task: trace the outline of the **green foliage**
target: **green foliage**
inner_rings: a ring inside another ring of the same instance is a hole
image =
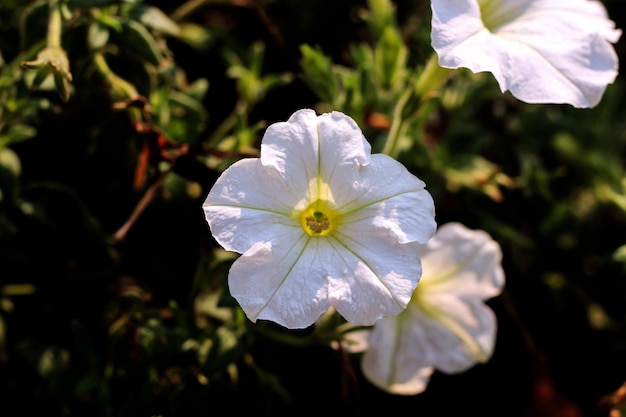
[[[311,3],[291,0],[247,1],[50,0],[0,3],[0,367],[1,415],[196,416],[220,413],[268,415],[340,413],[368,415],[406,407],[425,415],[531,415],[533,403],[554,407],[556,416],[575,406],[584,415],[599,415],[611,408],[624,411],[626,400],[613,392],[626,380],[626,302],[626,205],[624,81],[620,75],[596,108],[586,111],[558,105],[526,105],[499,91],[491,75],[442,70],[430,56],[428,2],[383,0]],[[352,330],[332,313],[310,329],[292,332],[269,323],[250,324],[228,292],[227,274],[235,255],[222,251],[211,238],[200,207],[220,171],[243,157],[258,156],[260,139],[267,124],[284,119],[300,107],[343,111],[358,122],[375,151],[390,153],[424,181],[435,200],[438,224],[456,220],[490,233],[503,247],[508,292],[491,302],[500,323],[497,350],[492,361],[460,376],[435,375],[426,393],[413,398],[387,396],[368,385],[358,367],[358,359],[331,347]],[[612,12],[618,0],[605,2]]]

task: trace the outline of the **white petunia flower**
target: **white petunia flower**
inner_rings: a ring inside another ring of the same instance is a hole
[[[424,274],[406,310],[394,317],[385,318],[377,322],[370,332],[356,332],[352,337],[355,346],[366,349],[362,359],[362,369],[367,379],[380,388],[394,394],[409,395],[418,394],[425,390],[431,375],[435,369],[447,373],[462,372],[477,363],[486,362],[491,356],[494,348],[496,331],[496,319],[493,312],[483,301],[500,294],[504,283],[504,273],[501,266],[501,251],[499,246],[486,232],[470,230],[458,223],[447,223],[440,228],[426,245],[421,245],[418,251],[421,256]]]
[[[355,122],[343,113],[333,112],[318,116],[311,109],[296,111],[287,121],[270,125],[262,140],[261,157],[240,160],[225,170],[211,190],[203,206],[206,218],[215,240],[227,250],[243,254],[233,264],[229,273],[229,290],[252,322],[261,319],[271,320],[288,328],[303,328],[312,324],[331,306],[348,321],[357,324],[370,325],[382,317],[395,315],[405,309],[421,275],[420,257],[414,247],[427,241],[435,231],[434,203],[423,182],[411,174],[399,162],[383,154],[370,155],[370,146]]]
[[[622,32],[616,29],[613,21],[609,20],[604,6],[597,0],[432,0],[432,25],[431,40],[442,67],[449,68],[467,67],[474,72],[489,71],[494,75],[502,91],[510,90],[516,98],[529,103],[567,103],[580,108],[595,106],[600,100],[607,85],[615,80],[618,69],[618,58],[611,43],[616,43]]]

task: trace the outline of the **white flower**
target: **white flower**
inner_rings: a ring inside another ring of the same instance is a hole
[[[599,102],[607,85],[614,81],[618,68],[618,59],[612,44],[616,42],[622,34],[608,18],[605,8],[599,1],[591,0],[432,0],[432,45],[439,57],[439,64],[446,68],[466,67],[474,72],[489,71],[494,75],[502,91],[510,90],[515,97],[528,103],[568,103],[576,107],[593,107]]]
[[[504,284],[504,273],[501,266],[501,251],[499,246],[486,232],[470,230],[458,223],[447,223],[441,227],[427,244],[419,247],[424,273],[406,310],[395,317],[385,318],[377,322],[370,332],[356,332],[352,337],[355,346],[366,349],[362,359],[362,368],[365,376],[375,385],[391,393],[405,395],[418,394],[425,390],[431,375],[435,369],[448,373],[462,372],[477,363],[486,362],[491,356],[494,348],[496,331],[496,319],[493,312],[483,301],[499,294]]]
[[[310,325],[331,306],[347,320],[356,324],[372,325],[378,318],[398,314],[406,307],[421,275],[420,258],[414,247],[429,240],[435,230],[434,203],[423,182],[411,174],[399,162],[383,154],[370,155],[370,146],[353,120],[342,113],[334,112],[317,116],[312,109],[296,111],[287,121],[269,126],[262,140],[261,157],[240,160],[224,171],[210,192],[202,208],[215,240],[227,250],[243,254],[233,264],[229,273],[229,289],[250,320],[267,319],[289,328],[303,328]]]

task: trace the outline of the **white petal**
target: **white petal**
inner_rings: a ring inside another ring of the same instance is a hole
[[[589,33],[598,33],[605,39],[611,43],[616,43],[619,39],[621,35],[621,30],[615,29],[615,23],[609,19],[607,12],[602,2],[593,0],[534,0],[529,2],[525,1],[530,3],[527,10],[524,14],[531,17],[539,18],[550,15],[550,18],[563,24],[569,27],[571,32],[578,31],[583,31]]]
[[[303,233],[300,238],[269,243],[257,243],[234,262],[229,273],[229,285],[231,294],[239,303],[249,319],[254,323],[258,319],[267,319],[291,329],[307,327],[315,322],[320,315],[329,308],[328,293],[327,265],[324,263],[327,253],[320,255],[321,250],[317,247],[324,244],[327,240],[311,238]]]
[[[615,42],[621,34],[606,17],[606,12],[599,2],[583,0],[546,0],[506,1],[498,4],[489,11],[493,14],[508,14],[511,21],[493,29],[493,34],[483,26],[477,0],[432,0],[432,44],[439,56],[440,65],[449,68],[467,67],[474,72],[487,71],[492,72],[503,91],[508,90],[518,99],[533,103],[569,103],[576,107],[592,107],[598,103],[607,85],[613,82],[617,74],[618,63],[617,56],[610,42]]]
[[[383,319],[376,323],[369,335],[369,349],[364,353],[361,363],[362,370],[366,378],[376,386],[392,394],[407,395],[415,395],[424,391],[434,370],[423,357],[419,357],[419,352],[412,349],[416,342],[420,343],[419,333],[414,332],[408,317],[403,313],[396,317]]]
[[[318,121],[320,172],[323,180],[332,185],[330,179],[333,175],[336,168],[343,166],[358,166],[367,165],[370,160],[371,147],[365,138],[354,120],[342,113],[334,111],[330,113],[326,113],[319,116]]]
[[[402,243],[411,242],[425,243],[432,236],[436,229],[434,201],[422,181],[407,171],[403,165],[387,155],[377,154],[371,156],[371,162],[368,166],[356,167],[352,170],[336,170],[343,175],[337,177],[345,178],[345,183],[337,181],[331,185],[337,197],[338,210],[342,216],[341,222],[342,226],[341,231],[347,235],[359,230],[373,232],[380,229],[395,241]]]
[[[209,193],[203,205],[205,216],[215,239],[227,250],[244,253],[257,242],[275,241],[285,239],[295,233],[299,234],[303,233],[299,222],[294,216],[294,206],[300,198],[289,193],[286,181],[272,168],[263,166],[257,157],[238,161],[222,173]]]
[[[454,295],[444,294],[437,299],[437,305],[430,305],[428,311],[417,306],[412,302],[407,309],[396,317],[382,319],[375,324],[368,341],[369,347],[362,358],[362,366],[365,376],[376,385],[390,392],[398,394],[416,394],[425,390],[431,372],[435,369],[448,373],[456,373],[464,371],[479,362],[486,362],[491,356],[495,345],[496,319],[492,311],[480,301],[465,303]]]
[[[332,196],[319,194],[328,191],[318,188],[318,180],[328,184],[329,178],[334,175],[336,167],[365,165],[369,163],[370,146],[353,120],[344,114],[337,112],[327,113],[318,117],[313,110],[303,109],[294,113],[287,122],[276,123],[269,126],[262,141],[261,150],[262,164],[276,168],[295,190],[304,190],[308,194],[306,199],[307,203],[317,199],[332,200]]]
[[[261,149],[261,161],[263,165],[275,168],[283,178],[288,179],[289,184],[298,196],[301,192],[304,198],[309,190],[309,183],[318,176],[318,144],[317,115],[313,110],[306,109],[295,112],[286,122],[280,122],[272,124],[267,128],[262,140]]]
[[[329,297],[331,305],[348,321],[355,324],[370,325],[382,317],[396,315],[406,308],[421,275],[420,261],[414,244],[394,244],[370,234],[365,230],[348,235],[335,231],[328,241],[331,247],[325,261],[330,273]]]
[[[502,253],[499,245],[485,232],[481,230],[471,230],[459,223],[453,222],[442,225],[430,241],[425,245],[419,245],[418,252],[422,258],[423,276],[418,290],[423,298],[432,293],[448,293],[467,298],[488,299],[501,293],[505,281],[504,272],[501,265]]]
[[[309,326],[331,305],[349,322],[359,325],[370,325],[382,317],[397,314],[406,308],[421,273],[421,269],[415,245],[408,244],[392,246],[376,238],[364,234],[357,237],[311,237],[305,235],[286,244],[280,242],[255,245],[234,263],[229,274],[230,292],[240,304],[250,320],[264,319],[271,320],[289,328],[301,328]]]
[[[439,57],[439,63],[446,68],[457,68],[462,66],[466,66],[463,59],[457,58],[455,48],[459,45],[471,39],[479,33],[487,31],[482,21],[479,6],[477,0],[431,0],[432,17],[431,26],[431,41],[432,45]],[[484,53],[480,48],[477,52]]]
[[[545,15],[541,19],[521,20],[504,28],[497,35],[503,42],[496,42],[503,55],[506,51],[509,66],[516,70],[499,82],[502,90],[510,90],[513,95],[522,101],[534,103],[569,103],[576,107],[594,107],[600,100],[607,85],[615,80],[618,67],[618,58],[612,46],[597,33],[578,32],[574,27],[566,32],[563,24]]]
[[[496,327],[496,319],[492,310],[479,299],[467,300],[462,300],[453,294],[442,293],[428,299],[428,304],[417,305],[412,302],[407,310],[412,319],[407,319],[414,328],[410,331],[414,336],[413,344],[409,346],[401,346],[400,349],[410,350],[413,357],[421,363],[425,362],[444,372],[451,373],[461,372],[478,363],[486,362],[492,355],[495,343]]]

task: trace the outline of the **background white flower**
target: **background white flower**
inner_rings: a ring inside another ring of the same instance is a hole
[[[400,163],[385,155],[370,155],[370,146],[355,122],[343,113],[334,112],[317,116],[313,110],[296,111],[287,121],[269,126],[262,140],[261,157],[240,160],[227,169],[212,188],[203,206],[213,236],[225,249],[243,254],[234,263],[229,273],[229,288],[250,320],[268,319],[290,328],[302,328],[310,325],[332,305],[348,322],[369,325],[382,317],[397,314],[405,308],[421,275],[420,259],[415,246],[428,240],[435,231],[434,203],[423,182],[408,172]]]
[[[486,232],[471,230],[458,223],[447,223],[441,227],[427,244],[419,246],[419,252],[422,258],[424,274],[406,310],[395,317],[380,319],[368,334],[363,332],[353,335],[355,346],[366,349],[362,359],[363,374],[375,385],[393,394],[412,395],[424,391],[435,368],[446,373],[458,373],[489,359],[494,349],[497,323],[493,312],[483,301],[500,294],[504,283],[504,273],[501,266],[501,251],[499,246]],[[366,338],[366,345],[359,344],[359,338]]]
[[[475,72],[488,71],[493,73],[502,91],[510,90],[515,97],[528,103],[568,103],[576,107],[594,107],[600,100],[607,85],[614,81],[618,70],[618,59],[612,44],[616,42],[622,34],[607,17],[607,13],[600,1],[590,0],[432,0],[432,20],[431,43],[439,57],[439,64],[446,68],[466,67]]]

